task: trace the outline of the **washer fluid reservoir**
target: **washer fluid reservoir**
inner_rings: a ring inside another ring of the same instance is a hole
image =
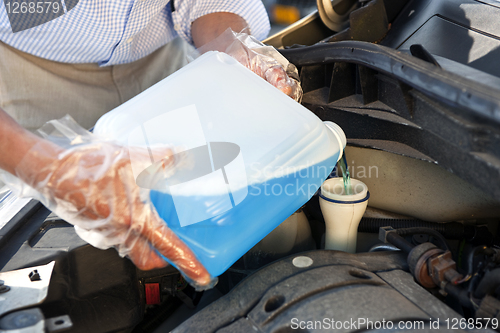
[[[151,182],[143,181],[156,171],[154,157],[145,165],[130,158],[138,186],[150,189],[149,195],[159,214],[167,224],[195,253],[201,262],[214,277],[220,275],[245,253],[312,197],[333,169],[345,146],[345,136],[340,127],[330,122],[323,123],[317,116],[224,53],[209,52],[122,105],[104,115],[96,124],[94,133],[111,138],[127,146],[151,148],[160,145],[168,145],[174,149],[176,160],[181,161],[175,171],[165,173]]]

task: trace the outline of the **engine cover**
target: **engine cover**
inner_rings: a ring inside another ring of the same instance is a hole
[[[288,257],[265,267],[244,280],[228,294],[204,309],[178,327],[173,332],[310,332],[335,330],[341,332],[350,332],[368,330],[379,331],[396,330],[450,330],[454,320],[458,322],[461,316],[427,291],[415,283],[412,276],[407,272],[406,255],[400,252],[382,252],[351,254],[335,251],[320,250],[308,252]]]

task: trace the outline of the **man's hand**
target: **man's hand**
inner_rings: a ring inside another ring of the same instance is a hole
[[[140,269],[147,270],[168,265],[159,254],[167,258],[189,278],[200,286],[205,286],[211,282],[210,275],[197,259],[193,253],[166,225],[149,201],[141,197],[140,189],[136,184],[131,165],[130,154],[136,159],[142,156],[147,160],[151,159],[146,149],[131,149],[103,141],[91,142],[77,145],[69,149],[63,149],[24,130],[0,110],[0,118],[4,117],[17,131],[13,135],[22,142],[30,142],[20,148],[25,152],[22,158],[16,156],[16,161],[5,161],[0,159],[0,166],[16,176],[40,194],[39,199],[58,215],[85,232],[91,234],[99,239],[99,247],[116,247],[121,255],[127,255]],[[163,159],[162,167],[168,170],[174,168],[176,163],[169,148],[157,149],[152,154]],[[15,141],[13,141],[12,151],[16,150]]]
[[[192,27],[192,35],[195,45],[201,53],[213,50],[224,52],[232,56],[242,64],[289,96],[299,102],[302,96],[302,91],[299,83],[287,74],[287,69],[288,61],[284,58],[275,50],[271,47],[266,47],[249,35],[249,31],[238,33],[234,33],[233,31],[239,32],[244,31],[247,25],[243,18],[231,13],[213,13],[201,17],[193,22]]]

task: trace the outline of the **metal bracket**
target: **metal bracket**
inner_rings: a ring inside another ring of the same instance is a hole
[[[36,305],[44,301],[47,296],[50,281],[55,262],[56,261],[49,262],[49,264],[12,271],[4,272],[0,272],[0,280],[4,281],[4,285],[11,289],[1,294],[0,301],[0,316],[8,312],[22,308]],[[35,271],[36,270],[38,274],[37,279],[32,281],[30,278],[30,274]]]

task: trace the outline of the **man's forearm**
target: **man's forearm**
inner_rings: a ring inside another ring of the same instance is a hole
[[[23,128],[4,111],[0,109],[0,150],[2,153],[0,156],[0,168],[14,174],[15,167],[20,163],[22,159],[32,146],[37,142],[38,138],[33,134]]]
[[[40,162],[49,162],[60,150],[57,146],[33,134],[22,127],[4,111],[0,108],[0,150],[3,154],[0,154],[0,168],[7,171],[12,174],[16,174],[15,169],[19,165],[23,158],[34,145],[40,144],[45,152],[44,156],[39,156],[33,162],[34,170],[26,170],[24,171],[36,172],[35,167]]]
[[[239,32],[248,26],[243,18],[236,14],[225,12],[219,12],[217,13],[212,13],[199,18],[192,23],[192,36],[195,46],[198,48],[213,40],[223,33],[227,28],[231,28],[234,32]]]

